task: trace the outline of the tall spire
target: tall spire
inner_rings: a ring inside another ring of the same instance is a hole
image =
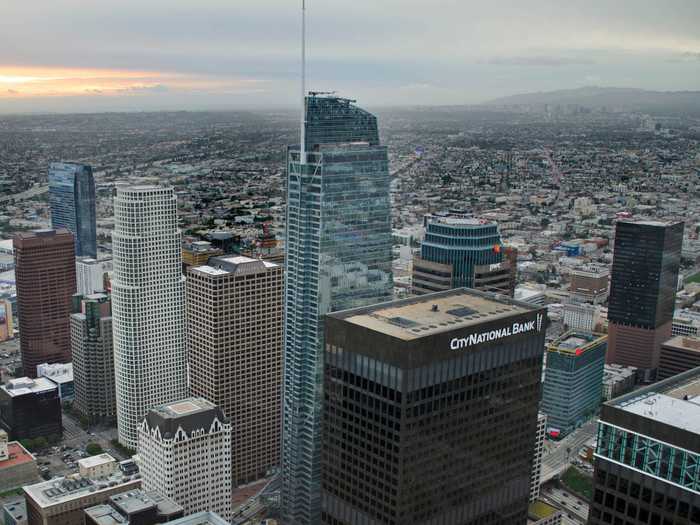
[[[306,116],[305,99],[306,63],[306,48],[305,7],[305,0],[302,0],[301,50],[301,105],[300,128],[300,164],[306,164],[305,136]]]

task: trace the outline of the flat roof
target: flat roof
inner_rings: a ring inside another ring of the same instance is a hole
[[[700,354],[700,337],[685,335],[679,335],[673,337],[662,344],[662,347],[669,347],[683,349],[683,350]]]
[[[26,377],[22,377],[20,378],[12,379],[0,387],[12,397],[49,391],[57,388],[56,384],[44,377],[33,379]]]
[[[26,500],[22,497],[11,501],[3,505],[3,509],[16,521],[20,521],[27,520],[27,513]]]
[[[667,379],[611,401],[607,403],[627,412],[641,416],[685,430],[700,435],[700,367],[699,367]]]
[[[87,508],[84,511],[88,516],[99,525],[118,525],[127,523],[127,519],[121,515],[118,511],[108,504],[102,504]]]
[[[107,453],[101,454],[84,458],[78,461],[78,466],[85,468],[91,468],[102,465],[110,463],[114,463],[116,468],[116,459]]]
[[[115,507],[126,514],[133,514],[151,508],[156,507],[160,515],[170,516],[177,513],[183,512],[183,508],[179,504],[168,498],[163,496],[156,491],[145,491],[137,489],[111,496],[110,500]]]
[[[27,463],[34,462],[35,460],[34,456],[30,453],[17,441],[8,442],[8,450],[9,458],[0,462],[0,472],[4,469]]]
[[[605,341],[607,336],[603,334],[593,333],[589,333],[574,331],[568,331],[548,345],[548,351],[569,354],[577,356]]]
[[[642,225],[660,227],[666,227],[680,223],[683,221],[673,220],[669,220],[654,218],[656,219],[644,218],[627,218],[618,220],[617,222],[638,224]]]
[[[141,480],[132,476],[124,476],[121,472],[117,471],[104,480],[96,481],[77,475],[66,477],[60,477],[23,487],[25,494],[33,499],[40,507],[44,508],[76,499],[102,491],[111,490],[123,486],[125,490],[140,487]]]
[[[214,512],[208,511],[204,511],[193,514],[168,522],[171,525],[230,525],[227,521]]]
[[[253,258],[241,255],[231,255],[227,256],[219,256],[210,258],[207,265],[198,266],[191,269],[197,271],[216,276],[243,273],[253,273],[270,268],[280,267],[280,265],[266,260]]]
[[[541,309],[533,305],[518,302],[501,295],[486,293],[464,288],[460,288],[427,295],[329,314],[332,317],[404,340],[412,340],[439,333],[481,324],[498,319],[503,319]]]

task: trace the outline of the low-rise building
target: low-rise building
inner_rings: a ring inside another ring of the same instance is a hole
[[[33,439],[39,437],[62,436],[62,428],[61,405],[57,386],[45,377],[31,379],[26,377],[11,380],[0,388],[0,427],[8,433],[11,439],[17,440],[26,439]]]
[[[36,460],[33,455],[26,450],[18,441],[8,442],[8,434],[4,431],[0,430],[0,493],[36,481],[38,476]]]
[[[631,391],[637,382],[638,370],[636,367],[628,367],[616,364],[606,364],[604,370],[602,390],[602,397],[604,401],[607,401]]]
[[[662,344],[657,379],[662,380],[692,369],[700,366],[700,337],[694,336],[675,336]]]
[[[75,395],[73,371],[73,363],[54,363],[52,364],[44,363],[37,366],[37,377],[44,377],[56,385],[61,402],[73,400]]]
[[[571,271],[570,278],[571,276],[570,291],[571,295],[575,300],[595,304],[603,303],[608,298],[609,292],[609,284],[610,272],[609,268],[605,266],[589,264],[577,268]]]
[[[112,456],[106,453],[84,458],[78,461],[79,474],[84,477],[95,479],[107,477],[114,473],[117,469],[117,462]]]
[[[152,525],[169,522],[184,517],[184,511],[182,506],[154,491],[147,492],[139,489],[112,495],[106,503],[85,509],[85,525]]]
[[[5,525],[28,525],[26,503],[24,498],[20,497],[10,501],[2,506],[2,519]]]
[[[700,312],[683,309],[679,310],[677,309],[674,313],[671,332],[672,336],[695,336],[700,335]]]

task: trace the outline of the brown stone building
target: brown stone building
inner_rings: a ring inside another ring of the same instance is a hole
[[[279,463],[280,448],[283,322],[283,268],[276,264],[243,256],[212,257],[207,265],[189,269],[187,276],[187,331],[189,354],[191,391],[192,395],[203,397],[220,407],[232,425],[233,486],[260,479]]]
[[[16,234],[13,243],[15,256],[21,355],[24,374],[32,379],[37,377],[37,365],[44,363],[65,363],[71,361],[70,327],[71,299],[76,290],[76,275],[74,237],[66,228],[56,230],[40,230]]]
[[[676,336],[662,344],[657,379],[662,380],[687,371],[700,366],[700,338],[688,336]]]

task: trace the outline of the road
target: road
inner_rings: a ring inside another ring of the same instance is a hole
[[[0,203],[12,200],[16,201],[29,199],[38,195],[48,192],[48,185],[44,186],[35,186],[32,188],[23,192],[19,193],[0,197]]]
[[[588,519],[589,507],[587,503],[572,494],[557,488],[549,488],[541,493],[541,497],[549,503],[561,508],[566,518],[570,521],[581,523],[586,523]]]
[[[542,475],[541,482],[544,483],[563,473],[570,464],[570,460],[576,457],[581,447],[596,436],[597,420],[595,419],[589,421],[561,440],[557,442],[549,442],[546,444],[545,453],[542,464]]]

